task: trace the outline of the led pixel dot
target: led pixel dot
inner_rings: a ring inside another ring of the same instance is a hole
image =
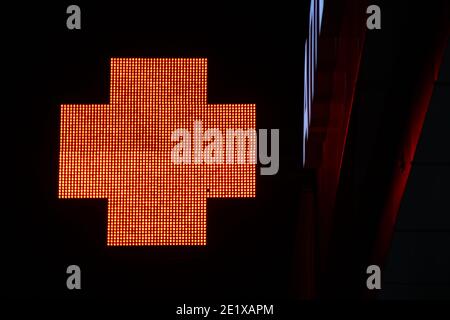
[[[108,199],[107,228],[107,246],[184,245],[207,245],[206,230],[207,221],[206,198],[230,198],[255,197],[255,185],[256,165],[251,163],[204,163],[176,164],[171,161],[171,151],[176,143],[170,140],[173,130],[184,128],[194,133],[194,121],[202,121],[204,131],[209,128],[218,128],[224,133],[229,129],[255,129],[255,104],[207,104],[207,58],[112,58],[111,63],[110,104],[61,105],[60,159],[59,164],[59,198],[104,198]]]

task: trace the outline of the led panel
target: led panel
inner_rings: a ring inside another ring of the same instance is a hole
[[[112,58],[111,63],[110,104],[61,105],[60,161],[59,166],[59,198],[108,198],[107,235],[107,245],[115,246],[166,245],[206,245],[206,198],[235,198],[255,196],[255,178],[256,168],[254,163],[209,163],[174,164],[171,160],[171,151],[176,143],[170,140],[173,130],[184,128],[194,133],[194,121],[201,121],[204,129],[217,128],[224,133],[229,129],[255,129],[255,104],[207,104],[207,59],[149,58]],[[195,148],[204,147],[205,142]]]

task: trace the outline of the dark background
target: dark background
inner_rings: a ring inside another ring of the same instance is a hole
[[[81,9],[81,30],[68,30],[66,9],[72,2],[53,4],[17,4],[4,7],[2,20],[3,84],[3,170],[2,247],[2,295],[36,297],[137,297],[185,302],[194,301],[274,303],[295,298],[296,267],[302,263],[295,252],[299,219],[299,193],[302,183],[303,53],[307,27],[309,0],[293,4],[213,2],[209,5],[169,2],[163,5],[150,1],[139,4],[128,1],[120,4],[77,2]],[[210,103],[257,103],[257,128],[280,128],[280,170],[276,176],[257,176],[257,196],[253,199],[208,199],[208,246],[201,247],[106,247],[106,227],[107,201],[100,199],[59,200],[57,196],[59,144],[59,105],[69,103],[109,103],[109,61],[110,57],[208,57],[208,99]],[[385,152],[383,141],[390,141],[380,119],[388,119],[389,134],[398,134],[396,119],[402,119],[402,112],[386,93],[396,93],[399,102],[414,98],[408,85],[402,85],[402,80],[415,73],[413,56],[405,54],[404,43],[410,52],[420,51],[422,43],[428,36],[426,26],[434,20],[430,7],[421,15],[420,5],[406,11],[409,2],[378,1],[382,6],[382,31],[368,31],[358,89],[357,100],[350,130],[354,153],[349,154],[359,166],[353,168],[356,189],[367,183],[366,163],[375,163]],[[412,242],[393,240],[394,246],[389,257],[382,298],[400,298],[416,290],[410,297],[433,297],[434,292],[441,292],[440,297],[448,297],[448,228],[443,231],[434,226],[425,233],[431,236],[424,240],[418,234]],[[428,194],[408,185],[399,215],[401,225],[411,228],[404,216],[417,217],[413,231],[423,224],[423,212],[443,210],[435,215],[445,223],[449,221],[444,214],[448,204],[448,167],[438,166],[431,182],[428,174],[409,180],[417,186],[432,185]],[[344,253],[335,251],[336,275],[342,270],[357,270],[356,283],[345,288],[337,286],[334,297],[365,284],[364,260],[349,249]],[[66,287],[66,267],[72,264],[80,265],[82,272],[82,291],[69,291]],[[348,223],[342,232],[350,231],[345,240],[362,252],[371,241],[362,229],[355,231]],[[448,105],[448,76],[441,76],[442,98],[441,102],[436,122],[445,118]],[[444,151],[450,136],[448,130],[421,138],[440,142]],[[384,166],[372,166],[371,177],[383,174]],[[367,209],[377,204],[375,196],[364,202]],[[362,225],[369,225],[371,220],[356,212]],[[428,116],[424,128],[433,128],[432,120]],[[422,198],[421,207],[410,200]],[[439,204],[429,210],[428,201]],[[430,259],[414,252],[427,252]],[[384,192],[373,185],[368,190]],[[416,235],[407,228],[407,238]],[[337,283],[349,283],[343,276]]]

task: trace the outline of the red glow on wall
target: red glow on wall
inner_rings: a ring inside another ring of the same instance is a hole
[[[207,104],[207,59],[193,59],[113,58],[111,62],[110,104],[61,105],[61,124],[59,178],[59,198],[108,198],[107,235],[107,245],[115,246],[164,245],[206,245],[206,198],[255,197],[255,164],[197,164],[183,165],[171,163],[171,151],[175,143],[171,141],[171,132],[184,127],[192,132],[194,121],[202,121],[204,128],[217,128],[224,132],[232,128],[255,129],[255,104]]]

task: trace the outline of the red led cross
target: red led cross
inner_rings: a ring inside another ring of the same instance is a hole
[[[194,133],[194,121],[202,121],[204,131],[208,128],[217,128],[224,132],[228,129],[255,129],[255,104],[207,104],[207,59],[193,59],[111,58],[110,104],[61,105],[61,124],[59,178],[59,198],[108,198],[107,235],[107,245],[206,245],[206,198],[255,197],[255,164],[208,164],[204,163],[176,164],[171,161],[171,151],[176,143],[171,141],[172,132],[182,127]]]

